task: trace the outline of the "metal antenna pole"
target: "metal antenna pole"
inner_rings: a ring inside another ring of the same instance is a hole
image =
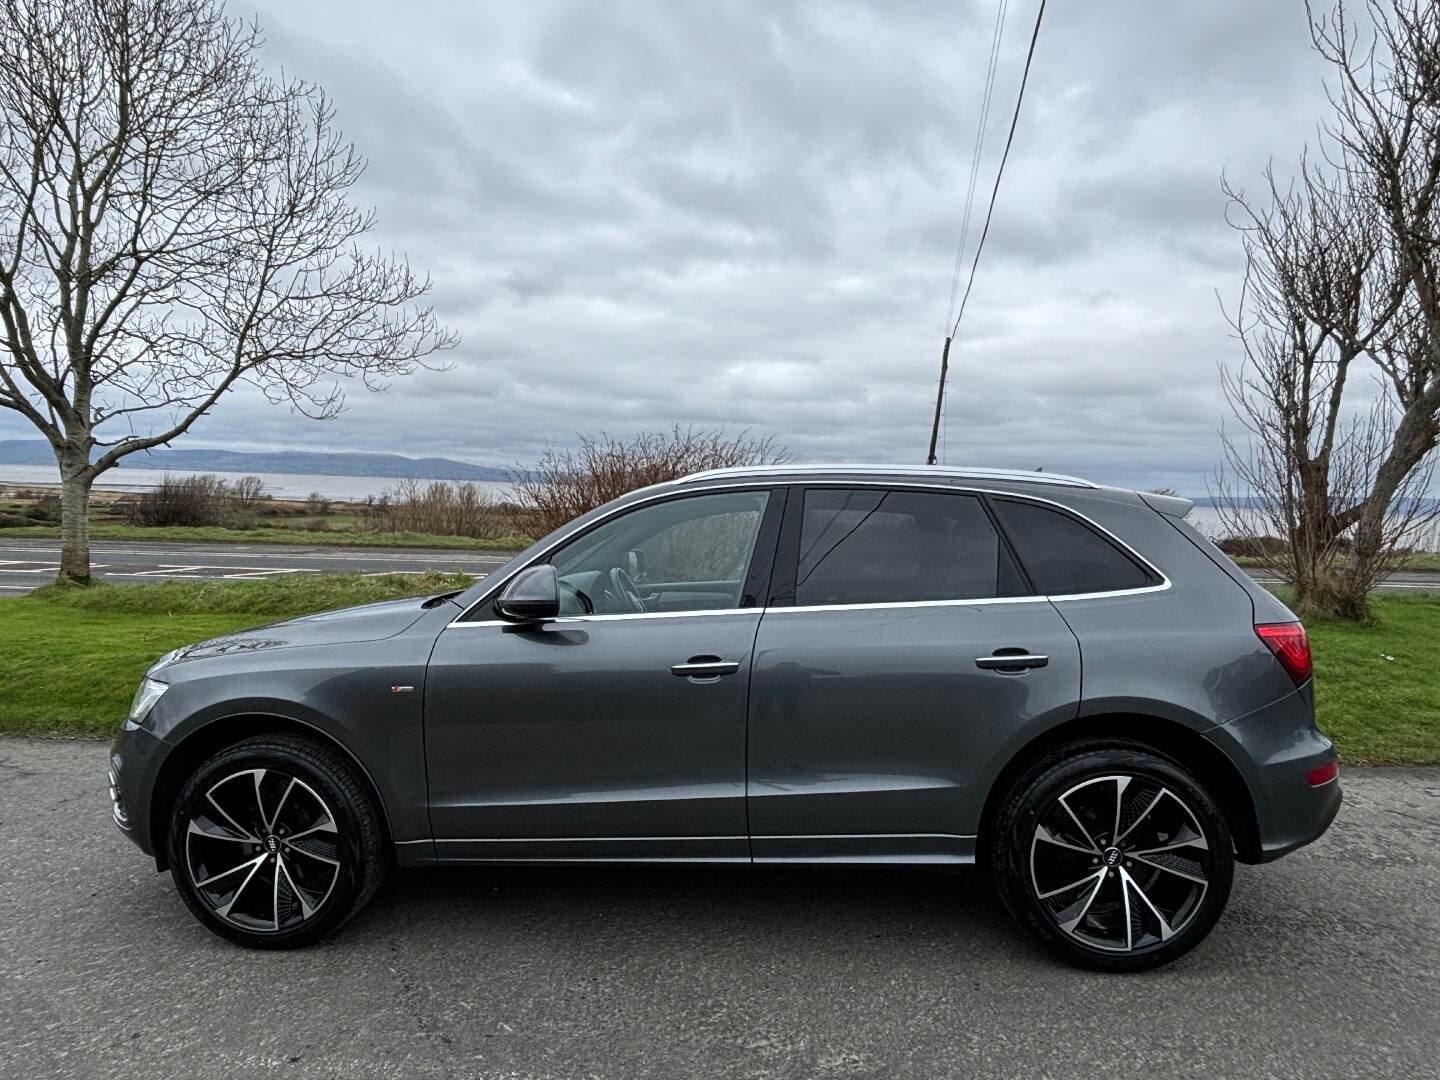
[[[948,360],[952,337],[947,336],[944,342],[941,360],[940,375],[926,465],[937,465],[937,445],[941,421],[942,408],[948,369]]]

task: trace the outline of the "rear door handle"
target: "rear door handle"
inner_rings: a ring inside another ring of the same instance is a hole
[[[974,662],[978,668],[1006,672],[1020,672],[1034,668],[1041,668],[1048,665],[1048,656],[1028,653],[1022,650],[997,650],[995,655],[976,658]]]
[[[712,679],[736,673],[740,667],[740,662],[723,660],[716,656],[692,656],[687,662],[673,665],[670,670],[674,676],[696,679]]]

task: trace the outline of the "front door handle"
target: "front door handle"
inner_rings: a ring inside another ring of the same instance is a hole
[[[673,665],[670,670],[674,676],[696,679],[712,679],[736,673],[740,667],[740,662],[723,660],[716,656],[703,655],[691,657],[687,662]]]
[[[1009,648],[997,650],[990,656],[976,658],[974,662],[977,667],[986,670],[995,670],[1003,672],[1018,673],[1034,668],[1040,668],[1048,665],[1048,656],[1031,653],[1023,649]]]

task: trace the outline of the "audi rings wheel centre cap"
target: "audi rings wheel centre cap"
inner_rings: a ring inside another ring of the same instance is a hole
[[[280,849],[280,842],[277,836],[271,834],[264,837],[264,845],[268,853],[273,855],[278,853]]]
[[[1112,868],[1116,867],[1121,861],[1123,857],[1122,850],[1114,845],[1105,849],[1102,854],[1102,858],[1105,866]]]

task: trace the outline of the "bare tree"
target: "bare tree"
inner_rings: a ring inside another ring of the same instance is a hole
[[[343,405],[340,379],[356,379],[372,390],[455,342],[427,308],[415,305],[429,285],[403,261],[358,247],[374,216],[346,202],[365,162],[333,127],[333,108],[319,87],[293,78],[266,76],[257,59],[263,42],[256,24],[228,19],[217,0],[0,0],[0,405],[28,419],[50,442],[60,468],[63,506],[61,578],[81,582],[89,578],[88,497],[94,479],[125,456],[180,437],[231,389],[247,384],[310,417],[331,418]]]
[[[574,450],[547,446],[540,462],[532,469],[516,471],[515,497],[528,519],[527,526],[536,535],[547,533],[586,512],[632,490],[707,469],[745,465],[783,463],[790,455],[771,438],[753,437],[747,432],[727,436],[723,430],[675,427],[668,432],[640,433],[625,441],[607,436],[581,436]]]
[[[1261,523],[1287,541],[1273,568],[1294,584],[1302,610],[1355,618],[1365,616],[1367,591],[1393,568],[1403,545],[1435,515],[1435,504],[1427,501],[1440,431],[1440,32],[1440,10],[1425,0],[1367,3],[1369,29],[1358,29],[1342,2],[1326,15],[1309,14],[1313,48],[1334,70],[1328,89],[1334,115],[1320,128],[1320,155],[1304,159],[1294,181],[1286,188],[1267,170],[1263,201],[1225,184],[1246,256],[1246,279],[1231,321],[1243,345],[1244,362],[1225,373],[1225,393],[1247,437],[1226,439],[1227,475],[1221,475],[1221,510],[1229,531],[1253,531]]]

